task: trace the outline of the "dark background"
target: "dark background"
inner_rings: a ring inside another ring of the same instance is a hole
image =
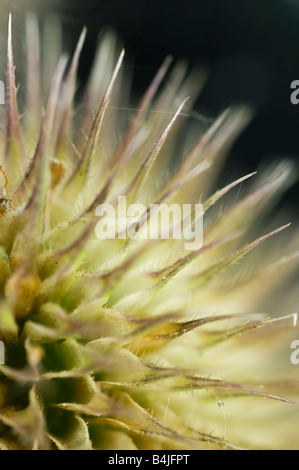
[[[289,156],[299,161],[298,131],[299,127],[299,107],[290,103],[290,83],[299,78],[299,0],[99,0],[65,0],[57,3],[64,19],[66,31],[74,45],[84,24],[88,26],[88,35],[80,68],[81,79],[85,80],[91,65],[99,31],[105,26],[112,26],[122,37],[127,51],[134,59],[136,67],[134,90],[144,90],[165,56],[171,54],[176,58],[187,58],[190,63],[203,63],[209,65],[210,73],[199,102],[200,107],[212,116],[233,102],[250,102],[255,108],[255,117],[234,146],[230,160],[230,165],[237,165],[245,172],[255,170],[264,158],[271,160],[276,157]],[[298,183],[287,195],[287,200],[296,208],[299,195]]]

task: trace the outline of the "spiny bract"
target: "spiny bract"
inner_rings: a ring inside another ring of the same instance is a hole
[[[0,338],[5,346],[5,364],[0,365],[0,448],[6,449],[105,449],[298,448],[297,428],[298,408],[293,401],[297,395],[296,368],[290,363],[290,342],[297,337],[294,326],[297,291],[295,282],[298,255],[296,230],[288,230],[268,240],[283,229],[266,217],[278,197],[293,181],[294,169],[290,162],[281,162],[261,175],[248,175],[213,193],[215,182],[229,148],[248,120],[250,111],[243,109],[226,110],[209,127],[203,119],[190,120],[191,105],[202,77],[197,71],[186,76],[185,66],[181,63],[174,68],[167,84],[163,86],[171,61],[167,58],[126,126],[123,117],[127,108],[128,81],[121,81],[123,54],[115,61],[116,41],[109,32],[101,43],[82,106],[73,113],[77,67],[86,32],[82,33],[72,60],[61,57],[54,73],[44,111],[41,112],[42,85],[47,85],[52,58],[47,55],[43,75],[39,58],[42,53],[36,19],[29,17],[27,23],[27,92],[22,121],[18,112],[12,51],[11,23],[8,36],[6,123],[1,140],[0,261]],[[184,240],[143,240],[137,235],[143,226],[135,226],[136,236],[132,239],[98,240],[95,234],[97,205],[107,202],[116,206],[118,195],[126,196],[129,203],[190,204],[203,202],[205,222],[203,247],[191,251],[184,251]],[[254,182],[243,198],[233,189],[251,176]],[[226,205],[215,204],[223,197]],[[192,98],[185,104],[184,98],[190,94]]]

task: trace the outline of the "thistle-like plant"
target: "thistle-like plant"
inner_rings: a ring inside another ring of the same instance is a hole
[[[293,376],[295,369],[290,362],[290,341],[296,337],[294,326],[297,291],[295,282],[298,255],[296,230],[281,232],[286,226],[275,228],[269,214],[280,193],[294,181],[294,168],[290,162],[281,162],[258,175],[246,175],[215,192],[216,179],[231,145],[248,120],[250,112],[242,108],[226,110],[207,127],[206,121],[195,119],[195,126],[188,117],[200,81],[197,72],[186,76],[183,64],[177,65],[164,85],[171,61],[167,58],[127,123],[124,119],[128,90],[127,82],[121,78],[124,52],[115,62],[115,40],[109,34],[102,40],[82,105],[75,109],[76,73],[86,31],[82,33],[72,60],[61,57],[54,72],[44,111],[42,107],[42,87],[49,79],[42,76],[39,58],[41,52],[36,21],[29,17],[27,25],[27,91],[23,117],[19,117],[12,50],[11,22],[8,37],[6,123],[2,127],[1,150],[0,239],[0,340],[5,344],[5,364],[0,365],[0,448],[6,449],[104,449],[299,448],[295,432],[299,412],[295,403],[298,384]],[[184,251],[184,240],[145,240],[139,235],[150,218],[150,212],[134,229],[134,236],[100,240],[95,235],[97,206],[106,202],[117,207],[118,195],[125,196],[130,203],[187,204],[202,203],[204,212],[204,245],[192,251]],[[234,190],[252,176],[253,181],[243,197]]]

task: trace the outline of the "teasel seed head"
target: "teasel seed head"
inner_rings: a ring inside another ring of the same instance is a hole
[[[297,336],[293,323],[298,302],[298,231],[287,224],[272,226],[271,215],[279,196],[293,183],[296,171],[292,161],[281,161],[260,174],[245,175],[221,189],[216,188],[218,175],[233,143],[250,119],[251,111],[244,107],[228,109],[208,125],[205,119],[191,120],[193,102],[198,92],[198,70],[188,75],[180,62],[170,71],[171,59],[167,57],[135,111],[126,96],[127,85],[123,73],[124,50],[116,58],[117,42],[110,32],[104,37],[80,109],[75,104],[77,68],[86,33],[84,28],[73,57],[70,61],[64,56],[57,62],[44,111],[39,110],[42,99],[40,56],[43,47],[36,19],[30,16],[27,20],[27,97],[24,119],[19,115],[13,60],[11,18],[8,36],[6,126],[1,126],[0,259],[0,339],[5,345],[5,364],[0,365],[0,449],[181,449],[298,448],[296,433],[298,414],[298,381],[289,358],[291,340]],[[134,237],[98,240],[95,234],[97,221],[96,207],[107,202],[117,209],[118,196],[126,196],[128,203],[157,204],[204,204],[204,245],[186,252],[183,239],[143,239],[140,235],[151,217],[150,210],[134,229]],[[129,109],[130,118],[125,122],[123,108]],[[233,191],[244,184],[238,198]]]

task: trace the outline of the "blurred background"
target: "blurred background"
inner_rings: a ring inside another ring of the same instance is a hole
[[[197,64],[207,67],[208,75],[204,88],[196,105],[196,109],[207,116],[213,117],[231,103],[248,103],[253,106],[255,113],[253,120],[234,145],[226,171],[236,167],[240,169],[239,174],[255,170],[263,160],[270,161],[277,157],[288,156],[297,160],[299,167],[299,106],[290,104],[291,82],[299,79],[299,0],[114,0],[1,0],[1,39],[4,46],[7,29],[7,13],[13,11],[15,24],[21,24],[26,11],[34,11],[40,18],[56,13],[63,22],[63,43],[66,50],[73,50],[83,25],[88,26],[88,34],[80,66],[80,79],[83,84],[89,73],[96,47],[99,33],[103,28],[111,27],[121,36],[127,52],[127,65],[132,64],[134,72],[134,90],[137,95],[143,92],[166,55],[171,54],[176,59],[185,58],[191,66]],[[287,202],[295,208],[298,214],[297,203],[299,195],[298,183],[286,195]],[[22,26],[17,26],[13,35],[21,35]]]

